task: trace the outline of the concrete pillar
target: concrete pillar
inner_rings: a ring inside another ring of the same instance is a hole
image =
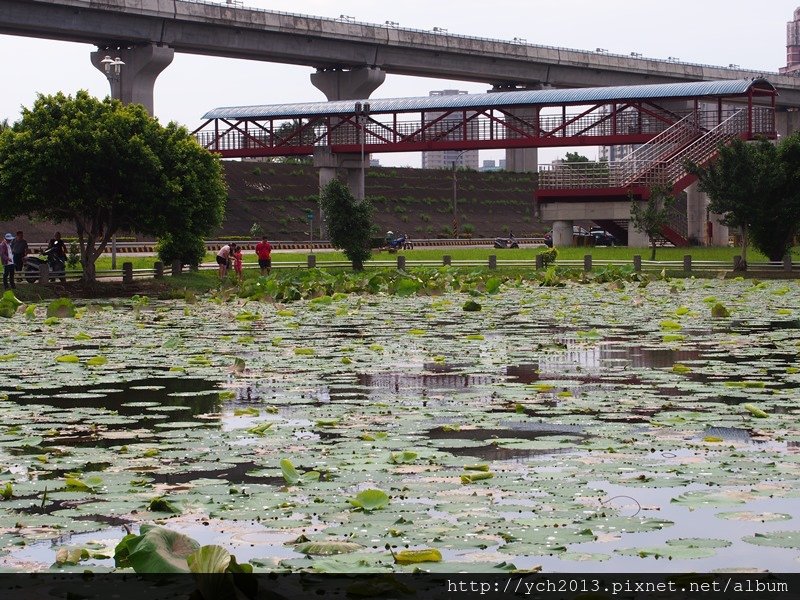
[[[319,147],[314,150],[313,163],[319,170],[319,184],[321,189],[333,179],[338,178],[345,183],[355,198],[360,201],[366,196],[362,184],[362,166],[360,154],[335,154],[327,147]],[[364,167],[368,164],[368,156],[365,156]]]
[[[349,70],[336,69],[320,70],[310,75],[312,84],[325,94],[328,101],[347,100],[366,100],[385,80],[385,72],[376,67],[362,67]],[[333,156],[328,150],[322,163],[318,164],[316,150],[313,163],[320,168],[320,187],[324,187],[334,176],[346,182],[354,197],[360,201],[366,196],[363,188],[361,154],[344,154]],[[364,168],[369,167],[369,155],[364,155]],[[333,169],[336,171],[323,173],[324,169]],[[355,112],[355,102],[353,108]]]
[[[712,234],[710,242],[712,246],[720,246],[727,247],[729,244],[729,240],[730,234],[728,226],[721,223],[722,217],[721,215],[714,213],[709,213],[709,220],[712,224]]]
[[[307,268],[312,269],[312,268],[316,268],[316,255],[310,253],[307,257]]]
[[[505,156],[506,163],[505,170],[509,172],[523,173],[528,172],[538,172],[538,148],[508,148],[505,152]],[[539,119],[533,109],[519,109],[517,110],[508,110],[509,113],[525,121],[533,124]]]
[[[634,227],[630,220],[628,223],[628,247],[646,248],[651,244],[648,236]]]
[[[100,62],[107,56],[113,59],[119,57],[125,64],[120,67],[119,78],[110,80],[112,97],[120,99],[124,104],[134,103],[143,105],[150,115],[154,115],[154,86],[157,76],[172,62],[174,55],[174,50],[167,46],[151,44],[126,48],[101,48],[91,54],[91,63],[106,76],[105,65]]]
[[[377,67],[364,67],[347,70],[338,69],[320,70],[310,75],[312,84],[325,94],[327,101],[368,99],[372,93],[384,82],[386,73]]]
[[[554,221],[553,226],[552,233],[553,247],[559,248],[564,247],[569,247],[573,246],[573,221],[569,220],[563,220],[561,221]]]
[[[506,171],[519,173],[530,172],[538,172],[538,148],[520,148],[518,149],[506,149]]]
[[[687,199],[687,239],[693,238],[702,245],[706,245],[706,224],[708,196],[700,191],[698,182],[694,182],[686,189]]]
[[[781,108],[776,110],[775,119],[776,117],[776,129],[779,137],[781,138],[786,137],[800,130],[800,111],[795,108]]]
[[[508,148],[505,152],[505,159],[506,161],[505,170],[511,172],[538,172],[538,148]],[[544,83],[533,84],[518,85],[500,84],[495,85],[489,92],[502,92],[528,90],[540,90],[546,88]],[[508,113],[525,121],[530,124],[530,127],[538,126],[538,117],[536,111],[530,108],[524,109],[507,109]]]

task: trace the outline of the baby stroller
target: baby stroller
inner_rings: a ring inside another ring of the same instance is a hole
[[[30,283],[34,283],[39,280],[40,266],[45,263],[49,265],[50,281],[55,281],[57,277],[62,282],[66,282],[66,263],[64,257],[53,251],[56,248],[50,248],[45,250],[39,255],[30,255],[25,257],[23,265],[23,275],[26,281]]]

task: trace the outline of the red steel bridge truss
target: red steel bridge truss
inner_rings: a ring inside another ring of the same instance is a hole
[[[309,155],[321,147],[343,154],[417,151],[582,146],[640,145],[649,142],[689,115],[693,115],[698,127],[713,129],[732,114],[731,103],[738,102],[746,111],[741,133],[746,138],[774,135],[775,89],[765,80],[757,80],[732,92],[679,97],[676,93],[665,96],[604,99],[603,90],[612,90],[615,97],[622,90],[640,91],[644,88],[679,88],[698,84],[673,84],[577,90],[553,90],[458,96],[472,100],[465,107],[450,106],[446,96],[431,98],[363,101],[371,104],[368,115],[356,114],[356,101],[344,101],[219,109],[206,113],[207,120],[194,132],[200,144],[226,158]],[[757,105],[753,100],[765,97],[767,102]],[[521,103],[527,98],[532,99],[530,104]]]
[[[311,155],[322,149],[335,154],[346,154],[448,150],[599,146],[624,146],[635,148],[617,162],[539,166],[537,202],[580,200],[627,200],[630,196],[646,198],[654,184],[670,185],[678,193],[692,182],[683,167],[686,158],[703,165],[715,159],[719,146],[736,138],[751,140],[761,136],[774,140],[776,89],[765,79],[744,80],[569,90],[545,90],[362,101],[344,101],[214,109],[205,115],[206,120],[194,133],[201,145],[225,158]],[[368,101],[369,111],[360,110]]]

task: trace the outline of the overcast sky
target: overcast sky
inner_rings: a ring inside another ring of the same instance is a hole
[[[344,14],[360,21],[382,24],[388,20],[407,27],[429,30],[435,27],[445,28],[451,33],[510,40],[517,36],[531,43],[589,50],[602,49],[621,54],[640,53],[647,57],[661,58],[676,57],[683,61],[726,66],[731,63],[767,73],[774,72],[786,62],[786,26],[800,0],[562,0],[454,0],[446,2],[407,0],[395,2],[352,0],[244,0],[244,6],[334,18]],[[192,129],[200,125],[202,115],[212,107],[326,100],[309,82],[310,68],[259,62],[176,54],[174,61],[157,79],[155,91],[155,115],[164,123],[173,119]],[[3,80],[0,96],[0,119],[18,120],[21,106],[30,106],[37,93],[74,92],[82,88],[99,97],[109,94],[106,78],[89,64],[89,55],[94,46],[0,35],[0,52]],[[429,90],[455,87],[475,93],[487,91],[485,84],[388,75],[386,81],[372,97],[426,96]],[[419,166],[419,160],[407,155],[380,155],[381,164]],[[498,152],[481,152],[482,158],[498,158]]]

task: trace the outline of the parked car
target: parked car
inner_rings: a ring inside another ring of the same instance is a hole
[[[584,246],[593,245],[594,241],[595,241],[593,235],[588,231],[582,227],[578,226],[573,226],[573,244],[579,246]],[[546,246],[551,247],[553,246],[552,234],[552,230],[551,230],[544,234],[544,242]]]
[[[618,243],[615,237],[610,232],[599,227],[592,227],[589,233],[594,239],[594,244],[597,246],[614,246]]]

